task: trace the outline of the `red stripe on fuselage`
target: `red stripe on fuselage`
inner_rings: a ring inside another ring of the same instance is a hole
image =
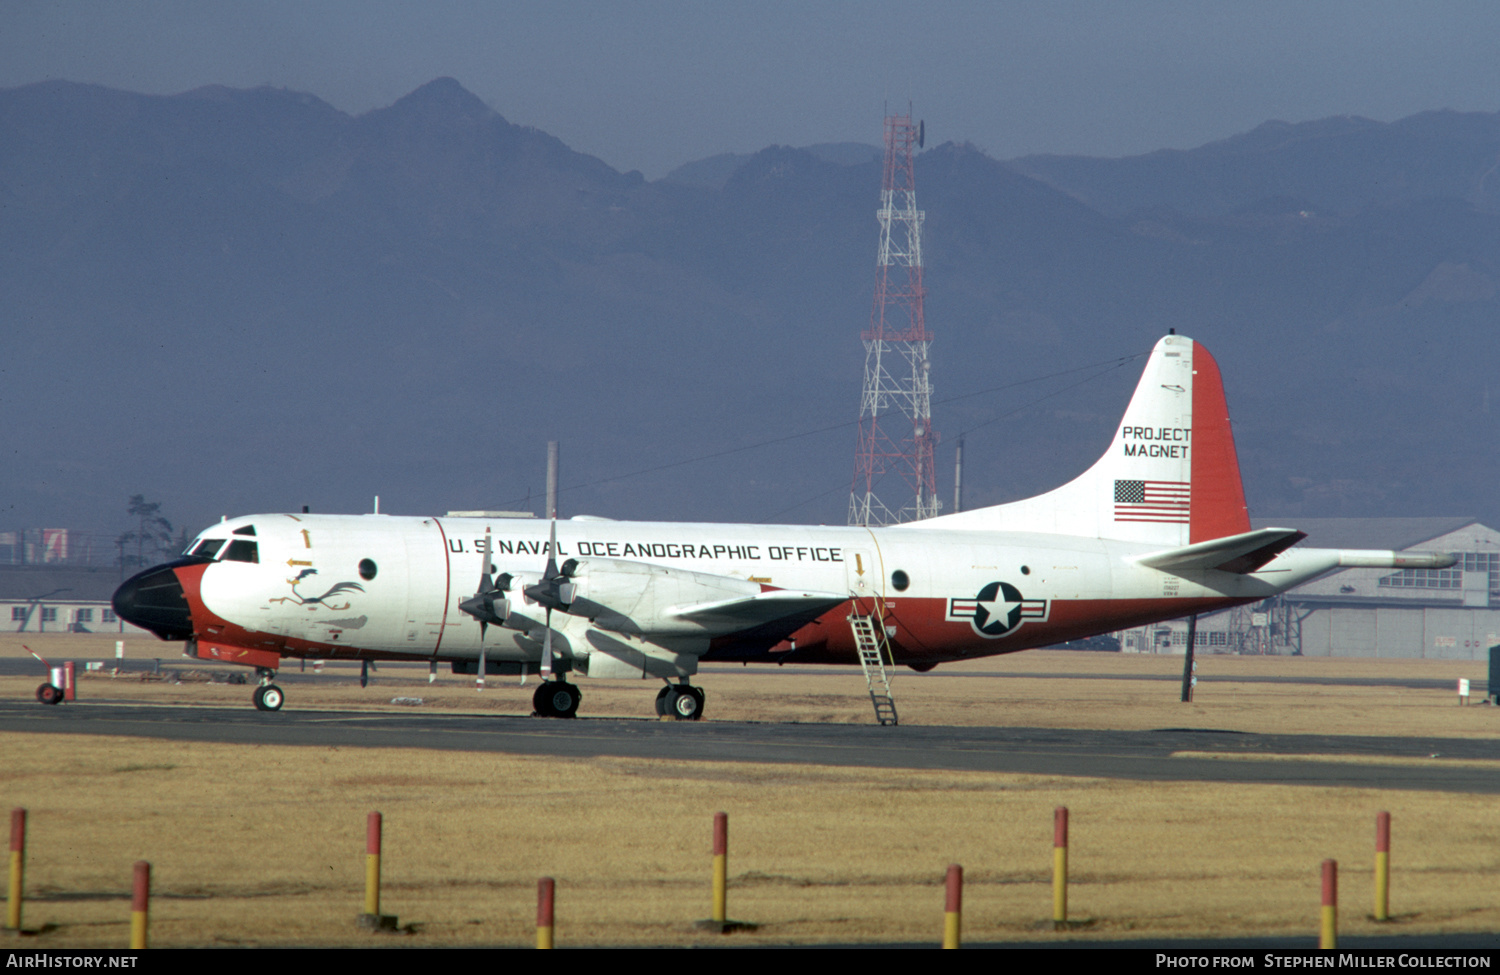
[[[445,530],[437,518],[432,518],[433,523],[438,529],[440,536],[440,542],[444,556],[445,578],[445,590],[443,604],[443,613],[439,627],[438,637],[432,652],[434,658],[438,654],[446,628],[450,601],[452,596],[451,589],[451,556],[448,546]],[[488,565],[484,565],[481,573],[488,573]]]
[[[1040,647],[1161,621],[1220,610],[1257,600],[1212,597],[1184,598],[1049,600],[1047,621],[1025,621],[1006,637],[984,638],[968,622],[947,620],[947,599],[903,598],[886,601],[884,620],[888,631],[895,629],[890,641],[895,664],[929,664],[979,658]],[[763,644],[748,645],[729,637],[716,641],[704,660],[795,663],[858,664],[848,617],[849,605],[844,603],[799,630],[769,654]]]

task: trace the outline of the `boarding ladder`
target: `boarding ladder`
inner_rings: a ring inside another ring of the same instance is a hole
[[[884,627],[875,614],[861,615],[856,601],[849,620],[859,658],[878,722],[881,726],[898,724],[897,712],[891,692],[887,664],[892,658]]]

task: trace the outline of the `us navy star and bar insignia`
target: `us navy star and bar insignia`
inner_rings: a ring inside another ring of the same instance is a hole
[[[950,622],[969,622],[977,634],[986,638],[999,638],[1012,632],[1028,621],[1040,622],[1047,620],[1048,606],[1046,599],[1025,599],[1014,586],[1003,582],[991,582],[982,588],[975,598],[949,598],[946,619]]]

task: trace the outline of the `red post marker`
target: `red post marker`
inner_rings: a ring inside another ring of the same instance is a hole
[[[1377,817],[1374,918],[1378,921],[1389,921],[1389,888],[1390,816],[1389,812],[1381,811]]]
[[[11,822],[8,895],[6,929],[21,931],[26,813],[25,808],[17,808],[12,811]]]
[[[1054,867],[1053,890],[1053,917],[1054,925],[1065,925],[1067,920],[1068,823],[1068,809],[1064,807],[1056,807],[1054,815]]]
[[[64,684],[63,688],[65,701],[74,701],[76,696],[76,679],[75,663],[72,661],[68,661],[63,664],[63,670]]]
[[[946,881],[946,895],[943,942],[942,947],[946,949],[956,949],[961,947],[961,926],[963,871],[961,865],[952,864],[947,868]]]
[[[539,879],[538,888],[537,925],[537,949],[553,949],[555,880],[549,876]]]
[[[147,937],[151,864],[146,861],[137,861],[134,865],[131,918],[130,949],[135,950],[148,948]]]
[[[380,912],[380,871],[382,832],[382,815],[379,811],[369,813],[367,820],[366,883],[365,906],[365,913],[372,916],[378,916]]]
[[[1322,900],[1319,949],[1337,949],[1337,864],[1335,860],[1328,859],[1322,862]]]

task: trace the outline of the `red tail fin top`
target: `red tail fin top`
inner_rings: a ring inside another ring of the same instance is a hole
[[[1190,542],[1195,543],[1251,531],[1250,523],[1220,370],[1212,355],[1200,344],[1195,344],[1193,356],[1193,449],[1191,465],[1193,496],[1190,518]]]

